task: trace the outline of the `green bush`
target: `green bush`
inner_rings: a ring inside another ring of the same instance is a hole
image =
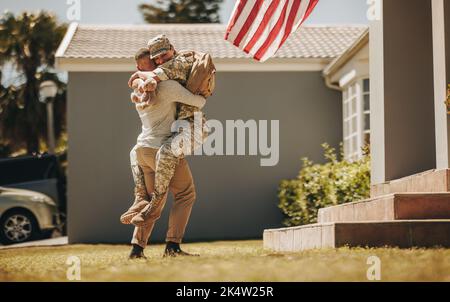
[[[299,173],[297,179],[281,181],[278,194],[279,200],[279,207],[285,216],[284,225],[289,226],[295,226],[313,223],[317,222],[317,214],[319,208],[355,201],[368,198],[370,194],[370,159],[368,148],[365,148],[364,157],[360,160],[351,162],[342,159],[342,146],[339,160],[335,149],[330,147],[328,144],[323,144],[325,159],[328,161],[324,164],[315,164],[307,158],[302,158],[303,166]]]

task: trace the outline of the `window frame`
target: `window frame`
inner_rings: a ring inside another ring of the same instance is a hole
[[[365,144],[366,139],[364,138],[368,135],[370,140],[370,80],[368,76],[359,76],[361,77],[356,77],[343,88],[342,99],[343,113],[343,132],[344,154],[345,159],[352,161],[359,159],[364,155],[362,149]],[[364,97],[368,95],[369,97],[369,106],[368,110],[365,110],[364,105]],[[366,130],[365,119],[367,115],[369,119],[369,126]],[[367,79],[368,82],[368,89],[366,92],[364,84]],[[353,129],[355,125],[357,129]]]

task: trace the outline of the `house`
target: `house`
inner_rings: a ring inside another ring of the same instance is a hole
[[[326,83],[329,88],[339,90],[342,94],[343,144],[345,157],[349,160],[360,159],[363,155],[363,147],[370,143],[370,83],[369,60],[369,29],[366,29],[360,37],[343,53],[335,59],[324,69],[323,73]]]
[[[325,208],[319,210],[318,224],[286,229],[265,230],[264,241],[266,247],[278,250],[293,251],[315,248],[349,246],[450,247],[450,139],[450,123],[446,101],[447,86],[450,82],[450,0],[380,0],[375,3],[378,11],[370,23],[370,42],[364,35],[323,71],[328,84],[343,91],[345,120],[351,120],[351,126],[345,124],[344,137],[352,137],[354,128],[359,129],[356,139],[346,144],[351,155],[360,141],[370,134],[371,152],[371,199]],[[367,68],[364,63],[367,48],[370,52],[370,85],[365,79]],[[366,119],[366,98],[370,98],[370,117]],[[370,97],[365,96],[370,89]],[[345,107],[350,102],[350,109]]]
[[[306,26],[291,36],[274,57],[264,63],[256,62],[224,40],[225,26],[212,24],[144,25],[109,26],[72,24],[57,53],[56,59],[58,68],[68,72],[68,124],[69,146],[68,189],[68,234],[70,243],[91,242],[128,242],[133,228],[119,224],[119,215],[131,204],[133,185],[129,165],[129,152],[135,143],[140,127],[138,117],[129,99],[128,78],[135,69],[133,57],[136,50],[146,45],[148,39],[160,33],[165,33],[177,49],[193,49],[211,53],[218,71],[215,94],[209,99],[204,111],[225,133],[228,147],[231,140],[232,149],[212,156],[193,156],[188,158],[197,188],[197,199],[186,234],[186,240],[210,240],[260,238],[264,229],[281,227],[282,216],[277,206],[277,188],[281,180],[296,177],[303,157],[319,162],[323,161],[322,143],[326,142],[335,147],[345,138],[347,157],[354,158],[366,135],[366,126],[362,126],[366,111],[345,109],[345,130],[343,126],[342,96],[346,107],[361,106],[368,93],[368,68],[367,55],[354,75],[346,67],[349,48],[367,38],[366,26]],[[168,215],[166,210],[150,239],[156,241],[164,239]],[[272,157],[269,164],[262,164],[268,155]],[[256,141],[260,149],[252,149],[252,141]],[[356,113],[358,129],[352,127]],[[265,151],[270,145],[273,152],[269,155]],[[335,89],[339,78],[339,90]]]

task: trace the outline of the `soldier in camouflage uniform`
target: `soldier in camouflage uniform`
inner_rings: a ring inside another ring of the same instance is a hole
[[[131,219],[131,223],[137,226],[142,226],[152,211],[158,204],[164,196],[167,191],[170,181],[174,174],[175,169],[179,161],[186,154],[190,154],[204,142],[208,134],[208,129],[206,125],[206,120],[199,108],[179,103],[177,110],[177,120],[182,122],[178,124],[183,128],[176,132],[162,145],[158,151],[156,159],[155,182],[155,189],[148,204],[136,215]],[[149,41],[148,45],[150,52],[150,56],[159,66],[154,71],[156,81],[175,80],[190,90],[187,84],[190,75],[196,58],[195,52],[191,51],[176,52],[170,42],[163,34]],[[143,178],[138,174],[143,172],[138,169],[134,169],[133,175],[138,181],[137,187]],[[148,79],[145,83],[153,84],[152,79]],[[145,84],[144,83],[144,89],[151,92]],[[143,203],[137,203],[137,207],[141,207]],[[136,192],[141,191],[137,188]],[[195,93],[198,91],[190,91]]]

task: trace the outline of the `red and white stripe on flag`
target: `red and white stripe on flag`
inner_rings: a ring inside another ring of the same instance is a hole
[[[247,53],[252,55],[254,59],[262,62],[274,55],[287,39],[291,33],[295,32],[311,13],[319,0],[237,0],[226,31],[225,39],[240,49]]]

